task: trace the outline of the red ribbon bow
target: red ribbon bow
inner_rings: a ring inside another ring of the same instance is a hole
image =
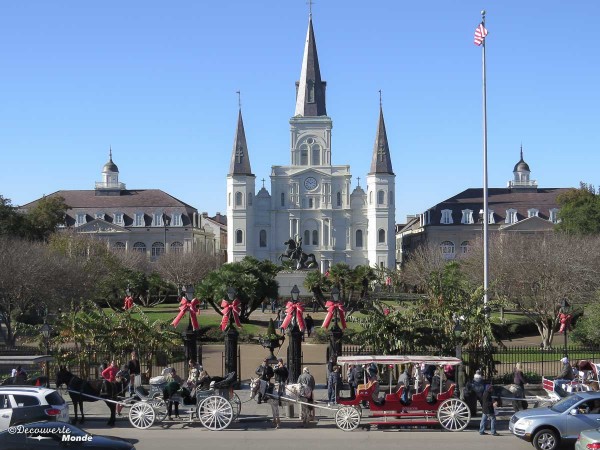
[[[224,331],[227,327],[229,323],[230,316],[232,313],[236,326],[242,327],[239,316],[241,311],[240,310],[240,306],[241,302],[237,299],[231,303],[226,300],[222,300],[221,304],[223,317],[221,323],[221,330]]]
[[[327,315],[323,321],[322,328],[328,328],[329,325],[333,317],[336,310],[338,311],[339,318],[343,329],[347,328],[346,327],[345,315],[345,311],[343,303],[335,302],[331,301],[327,301],[325,305],[327,309]]]
[[[193,329],[194,330],[200,329],[199,328],[197,317],[198,312],[199,300],[195,298],[190,302],[186,298],[182,298],[179,309],[180,311],[172,323],[173,326],[176,327],[185,314],[189,311]]]
[[[134,306],[134,302],[132,297],[130,296],[126,296],[124,300],[124,304],[123,309],[126,311],[130,309]]]
[[[305,324],[303,316],[304,309],[304,305],[299,303],[288,301],[286,305],[286,313],[287,315],[282,324],[281,328],[285,329],[289,326],[295,314],[297,321],[300,331],[305,331]]]

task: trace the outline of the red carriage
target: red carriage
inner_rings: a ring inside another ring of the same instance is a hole
[[[390,373],[390,385],[384,397],[379,398],[377,392],[379,388],[378,382],[365,383],[358,386],[355,396],[350,398],[338,397],[337,402],[340,407],[336,412],[335,418],[337,426],[344,431],[355,430],[360,424],[364,414],[361,405],[368,403],[369,415],[368,425],[417,427],[439,425],[449,431],[460,431],[466,428],[469,423],[471,415],[468,405],[462,400],[455,396],[456,384],[444,380],[444,366],[457,366],[462,363],[460,359],[451,357],[391,355],[371,356],[355,356],[341,357],[337,359],[338,364],[368,365],[373,363],[390,367],[398,365],[433,365],[438,367],[440,376],[436,378],[438,384],[426,384],[421,391],[418,387],[415,393],[410,386],[401,386],[397,391],[393,392]]]

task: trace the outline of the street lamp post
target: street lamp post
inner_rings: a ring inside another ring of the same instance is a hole
[[[49,341],[51,336],[51,326],[45,321],[40,330],[43,337],[44,338],[46,358],[50,355]],[[45,362],[45,374],[47,381],[46,380],[47,386],[49,383],[49,365],[50,361],[47,359]]]
[[[334,313],[334,324],[330,332],[330,340],[328,360],[333,357],[333,358],[337,359],[337,357],[341,355],[342,351],[342,343],[343,333],[342,329],[338,326],[338,310],[336,309]],[[331,291],[332,301],[337,304],[339,301],[339,290],[335,285]]]
[[[302,332],[299,328],[296,316],[296,312],[295,309],[293,313],[294,315],[292,321],[292,327],[288,329],[290,341],[287,352],[289,377],[290,380],[297,380],[301,373],[301,365],[302,363],[301,358],[302,352],[301,348],[302,336]],[[291,291],[291,295],[292,303],[298,304],[300,291],[297,285],[294,285]]]
[[[559,310],[561,318],[561,329],[563,330],[564,342],[564,356],[568,358],[568,353],[567,349],[568,339],[567,335],[570,324],[571,317],[570,314],[571,310],[571,306],[564,297],[561,302],[561,305]]]
[[[237,369],[237,352],[239,333],[236,328],[232,323],[234,317],[230,317],[230,325],[227,330],[225,337],[225,373],[236,372],[236,381],[240,379],[240,375]],[[230,286],[227,290],[227,294],[230,304],[233,302],[236,296],[236,289]]]

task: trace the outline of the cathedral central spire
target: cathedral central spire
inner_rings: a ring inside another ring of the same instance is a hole
[[[296,101],[295,116],[326,116],[325,89],[326,83],[321,80],[316,44],[312,21],[312,14],[310,14],[306,40],[303,57],[300,79],[297,83],[297,94]]]

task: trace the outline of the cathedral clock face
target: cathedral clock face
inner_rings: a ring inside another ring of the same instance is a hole
[[[317,187],[318,183],[316,179],[313,177],[307,177],[304,182],[304,185],[307,190],[313,190]]]

